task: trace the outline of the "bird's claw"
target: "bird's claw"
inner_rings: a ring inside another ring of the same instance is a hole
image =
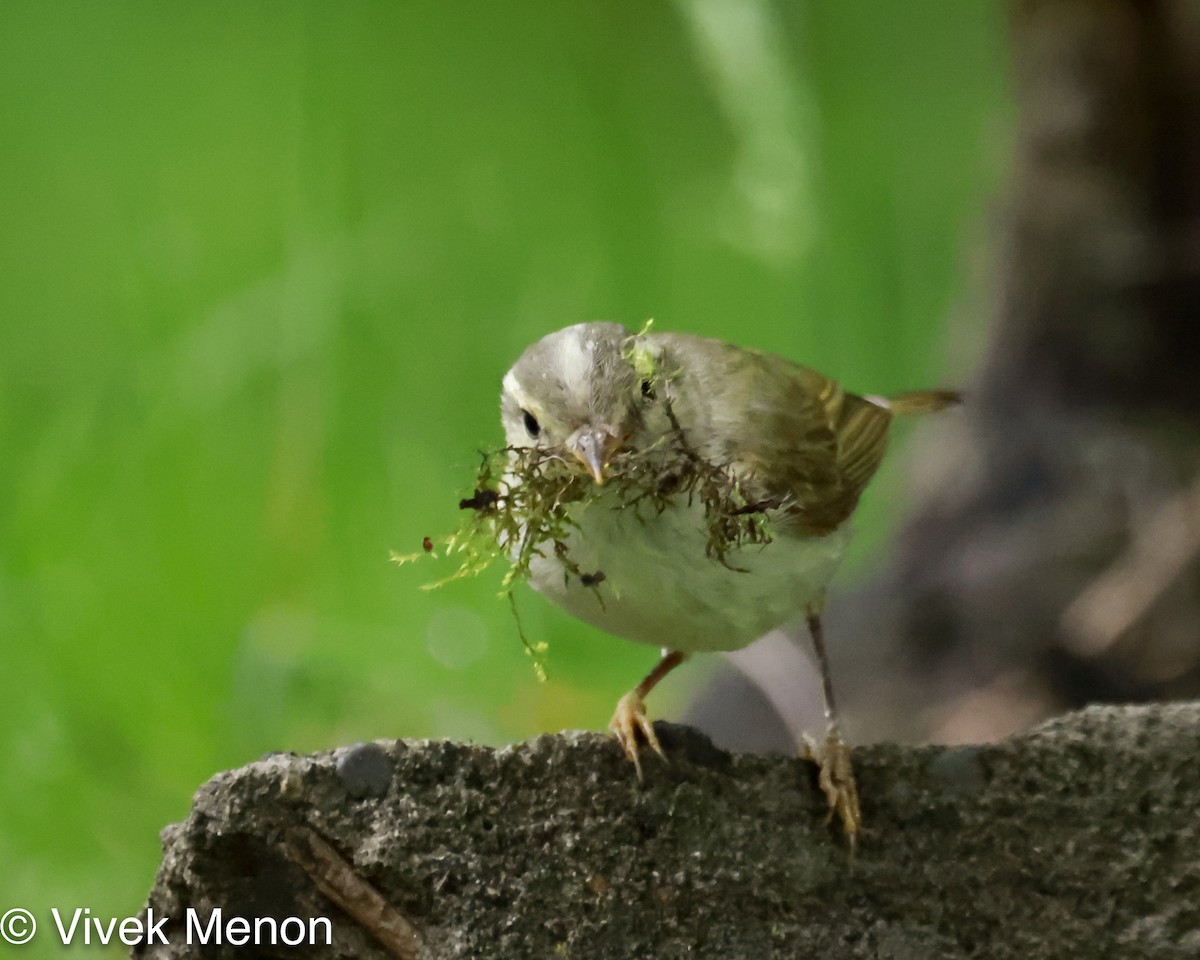
[[[634,764],[639,783],[643,781],[643,776],[638,743],[639,734],[654,751],[665,761],[666,757],[651,722],[646,716],[644,701],[635,691],[630,691],[619,700],[609,726],[628,759]]]
[[[811,737],[805,736],[805,756],[819,766],[819,784],[830,808],[826,823],[832,821],[835,815],[840,819],[852,851],[855,849],[862,822],[858,793],[849,748],[842,740],[836,725],[831,725],[828,729],[824,745],[819,749]]]

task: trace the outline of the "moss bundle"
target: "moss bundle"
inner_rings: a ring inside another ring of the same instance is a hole
[[[601,587],[607,576],[603,570],[582,570],[571,555],[571,534],[585,535],[578,522],[585,508],[632,511],[640,523],[651,523],[666,510],[700,506],[707,531],[706,558],[735,571],[745,572],[734,563],[739,547],[768,544],[772,539],[768,514],[784,506],[781,499],[752,497],[731,465],[710,463],[693,451],[668,404],[671,432],[652,448],[620,452],[607,464],[605,485],[597,485],[573,456],[559,449],[534,446],[501,448],[482,455],[471,495],[459,501],[464,514],[460,528],[440,542],[446,554],[459,558],[459,566],[444,579],[426,585],[427,590],[461,578],[479,574],[501,557],[510,561],[500,591],[512,604],[514,584],[529,578],[534,558],[553,556],[559,561],[566,579],[574,577],[604,600]],[[518,621],[518,630],[541,675],[542,644],[529,643]],[[437,553],[428,537],[423,553],[393,557],[399,564]]]

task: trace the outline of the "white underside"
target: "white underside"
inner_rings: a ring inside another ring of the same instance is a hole
[[[576,517],[580,527],[568,540],[569,556],[584,573],[602,572],[605,577],[596,589],[583,586],[576,576],[564,577],[564,567],[553,557],[535,559],[531,566],[531,585],[575,616],[619,637],[655,646],[693,652],[739,649],[804,612],[808,605],[820,599],[839,562],[849,536],[848,525],[823,538],[800,538],[779,532],[768,545],[752,545],[729,552],[728,562],[749,572],[732,570],[706,555],[707,534],[701,506],[678,506],[659,515],[644,508],[640,518],[632,509],[612,509],[604,499],[581,509]]]

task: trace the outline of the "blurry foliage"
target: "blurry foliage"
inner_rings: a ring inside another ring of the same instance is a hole
[[[1006,126],[1003,19],[995,4],[876,0],[757,3],[422,4],[14,2],[0,8],[0,632],[0,864],[0,904],[89,906],[95,912],[136,910],[158,859],[157,829],[184,815],[193,788],[215,771],[278,749],[302,751],[373,737],[469,736],[495,742],[566,726],[603,727],[616,697],[640,677],[656,654],[598,635],[526,592],[518,598],[530,637],[550,640],[550,683],[538,686],[492,574],[426,594],[421,574],[386,562],[455,524],[481,450],[499,441],[498,379],[526,344],[552,329],[587,318],[715,335],[775,351],[837,376],[852,389],[886,393],[964,376],[945,368],[939,333],[963,289],[963,251],[997,182]],[[865,497],[862,544],[878,544],[895,504],[886,474]]]

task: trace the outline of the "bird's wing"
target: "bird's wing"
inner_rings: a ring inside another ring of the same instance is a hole
[[[788,513],[798,532],[821,535],[832,532],[852,514],[865,487],[878,468],[886,448],[888,428],[893,417],[890,412],[858,396],[844,391],[837,382],[805,367],[781,361],[787,369],[779,410],[769,434],[778,439],[763,439],[756,430],[753,434],[766,449],[753,452],[764,464],[761,481],[777,491],[786,491],[791,502]]]
[[[709,461],[730,463],[745,480],[749,495],[785,503],[791,526],[797,534],[820,535],[830,533],[849,517],[884,455],[891,411],[844,390],[836,382],[812,370],[776,356],[715,341],[681,335],[662,335],[669,352],[679,355],[678,367],[693,374],[677,385],[683,426],[696,425],[689,435],[722,438],[705,445],[701,452]]]

